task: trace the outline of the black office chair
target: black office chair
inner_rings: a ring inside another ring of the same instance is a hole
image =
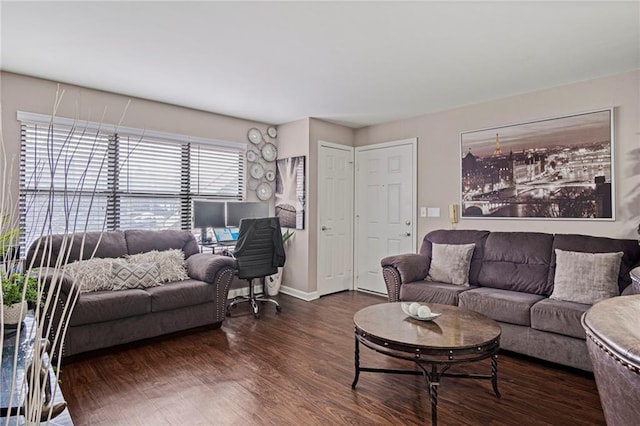
[[[277,312],[281,312],[281,306],[277,301],[268,297],[266,290],[266,277],[275,274],[279,266],[284,266],[286,259],[282,239],[280,223],[278,217],[269,217],[265,218],[249,218],[241,220],[237,244],[233,254],[237,262],[237,274],[239,278],[249,281],[249,296],[237,296],[227,305],[227,316],[230,316],[230,309],[241,303],[250,301],[255,319],[259,317],[258,302],[266,302],[275,304]],[[255,294],[253,283],[254,278],[262,278],[262,293]]]

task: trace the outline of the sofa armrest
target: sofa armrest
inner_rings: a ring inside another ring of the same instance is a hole
[[[186,259],[186,266],[189,277],[195,279],[209,283],[214,283],[218,273],[225,268],[229,268],[235,271],[237,267],[235,259],[227,256],[213,255],[206,253],[199,253],[193,255]]]
[[[188,274],[191,278],[200,280],[209,283],[215,287],[215,312],[216,322],[223,322],[226,316],[226,309],[229,289],[237,268],[236,260],[232,257],[217,255],[213,255],[206,253],[198,253],[187,258],[186,263]]]
[[[64,271],[64,268],[44,267],[31,270],[30,276],[44,283],[44,291],[48,293],[52,288],[56,290],[59,286],[61,293],[67,297],[72,296],[75,292],[79,290],[75,284],[72,277]]]
[[[44,318],[43,337],[47,338],[51,346],[51,350],[50,354],[54,363],[58,361],[59,356],[62,355],[64,349],[62,340],[74,307],[80,292],[79,286],[75,284],[73,278],[61,268],[47,267],[36,268],[31,271],[30,276],[42,283],[43,301],[39,307],[41,318]]]
[[[383,275],[388,292],[388,297],[390,302],[395,302],[399,301],[399,294],[401,285],[405,283],[422,280],[426,277],[429,267],[429,258],[418,254],[402,254],[393,256],[386,257],[381,260],[381,265],[383,269]]]

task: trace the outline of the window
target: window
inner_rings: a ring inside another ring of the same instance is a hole
[[[94,123],[78,123],[65,119],[56,119],[52,125],[50,117],[27,113],[17,113],[22,124],[20,200],[23,249],[42,234],[125,229],[191,229],[191,198],[223,199],[242,199],[244,192],[244,144],[220,142],[128,128],[111,129]]]

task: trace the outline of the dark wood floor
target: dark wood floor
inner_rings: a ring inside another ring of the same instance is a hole
[[[421,377],[362,373],[356,391],[349,386],[353,378],[353,315],[359,308],[386,301],[382,298],[357,292],[345,292],[306,302],[284,295],[278,296],[284,311],[276,316],[273,306],[264,306],[261,319],[256,320],[242,307],[217,330],[202,329],[96,354],[66,363],[61,370],[62,388],[76,425],[383,425],[420,425],[430,423],[430,403]],[[446,425],[604,425],[604,420],[594,380],[588,375],[508,354],[500,354],[500,387],[502,398],[495,397],[488,381],[444,379],[439,390],[439,424]],[[364,348],[360,351],[362,365],[391,368],[406,367],[406,363],[386,357]],[[488,361],[466,366],[467,371],[485,373],[489,368]]]

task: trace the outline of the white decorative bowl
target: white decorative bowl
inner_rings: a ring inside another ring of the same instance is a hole
[[[421,321],[430,321],[434,320],[443,314],[431,312],[431,315],[430,315],[426,317],[420,317],[416,315],[411,314],[409,310],[409,305],[411,304],[405,303],[401,303],[401,308],[405,314],[414,319]]]

